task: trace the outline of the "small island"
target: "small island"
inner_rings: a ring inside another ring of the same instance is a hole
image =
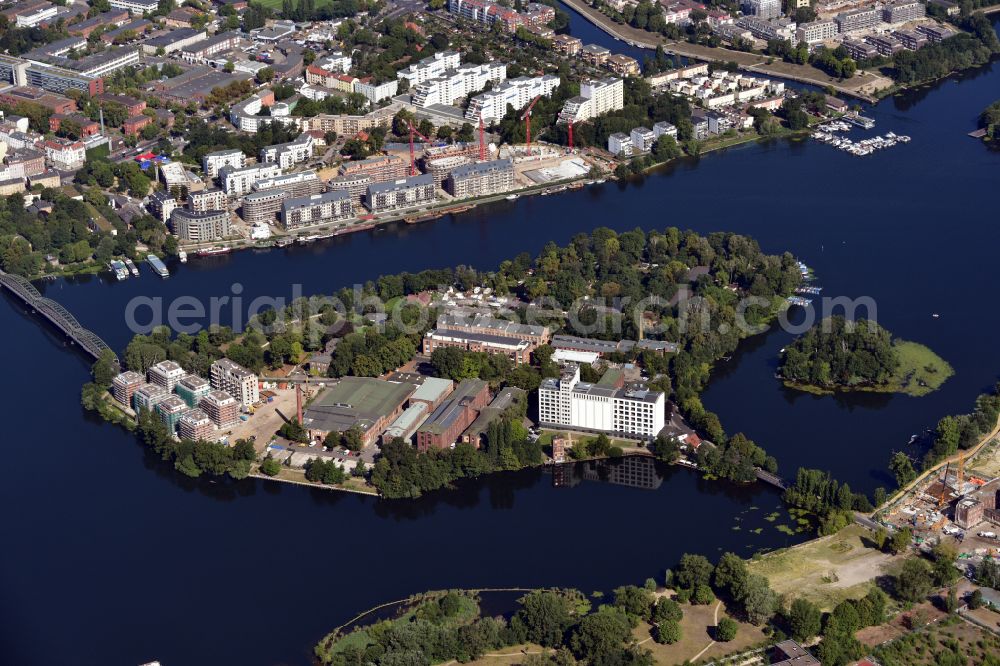
[[[841,315],[822,320],[784,350],[778,375],[788,387],[823,395],[841,391],[867,391],[889,393],[903,393],[913,396],[923,396],[939,388],[954,372],[949,364],[928,348],[918,343],[896,339],[885,329],[874,322],[866,320],[848,321]]]
[[[1000,140],[1000,99],[989,106],[981,113],[978,124],[980,129],[983,131],[982,136],[983,141],[990,142]]]

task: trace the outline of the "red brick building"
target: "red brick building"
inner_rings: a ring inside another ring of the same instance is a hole
[[[142,129],[154,122],[152,118],[148,116],[140,114],[129,118],[123,123],[122,128],[123,133],[128,136],[138,136]]]
[[[424,424],[417,430],[417,447],[419,451],[425,452],[432,448],[449,448],[457,441],[459,437],[475,420],[481,411],[490,402],[489,387],[486,382],[478,379],[464,379],[451,395],[435,410]]]
[[[70,114],[77,110],[76,103],[70,98],[31,86],[20,86],[3,91],[0,95],[0,105],[13,107],[20,103],[30,103],[42,106],[57,114]]]
[[[117,104],[123,106],[126,110],[129,117],[132,117],[141,114],[147,107],[145,100],[141,100],[130,96],[122,95],[117,95],[109,93],[105,93],[98,96],[98,100],[102,105],[109,104]]]
[[[86,117],[79,114],[66,114],[58,113],[51,116],[49,120],[49,127],[51,131],[58,132],[64,122],[76,123],[80,129],[80,137],[82,138],[98,134],[100,130],[100,125]]]

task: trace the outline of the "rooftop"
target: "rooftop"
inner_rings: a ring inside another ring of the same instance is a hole
[[[355,425],[366,431],[374,425],[375,421],[391,413],[408,398],[415,388],[412,384],[388,382],[380,379],[359,377],[345,377],[321,394],[317,400],[305,411],[304,422],[310,428],[328,432],[336,431],[341,432]]]
[[[439,434],[448,429],[462,413],[475,396],[487,387],[487,383],[479,379],[464,379],[449,398],[436,409],[421,428],[421,431]]]

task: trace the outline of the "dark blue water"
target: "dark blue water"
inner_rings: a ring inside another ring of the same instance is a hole
[[[77,395],[89,364],[4,297],[0,307],[6,349],[4,395],[8,473],[0,489],[6,531],[0,564],[0,663],[132,664],[159,657],[167,665],[304,663],[313,641],[363,608],[420,590],[453,586],[574,585],[588,591],[654,576],[683,552],[784,545],[783,535],[732,530],[735,518],[751,504],[770,512],[778,497],[766,488],[735,493],[674,469],[655,492],[586,481],[572,488],[552,488],[551,478],[533,470],[465,484],[460,491],[406,505],[260,482],[231,485],[187,482],[145,455],[129,434],[83,416]],[[980,110],[999,96],[1000,70],[994,67],[876,106],[877,131],[910,134],[913,142],[861,160],[816,143],[783,141],[744,146],[673,167],[637,183],[615,184],[484,207],[453,219],[359,235],[321,245],[190,262],[163,282],[143,268],[143,278],[113,285],[97,278],[49,283],[43,289],[119,349],[129,340],[123,313],[133,297],[228,296],[239,282],[243,296],[290,296],[297,282],[305,293],[323,293],[385,273],[467,263],[487,269],[525,249],[535,254],[549,239],[561,243],[603,224],[619,230],[681,226],[704,232],[730,230],[752,235],[770,252],[789,250],[814,267],[827,296],[874,297],[879,321],[900,336],[932,346],[955,367],[957,375],[930,397],[819,398],[786,392],[772,378],[775,354],[791,337],[781,331],[750,340],[733,360],[719,367],[704,399],[731,433],[742,429],[776,455],[787,474],[799,465],[823,467],[858,488],[873,489],[890,452],[947,413],[969,410],[976,395],[996,381],[1000,364],[994,340],[1000,319],[992,303],[1000,278],[992,267],[1000,233],[995,221],[999,156],[966,136]]]
[[[652,57],[654,51],[634,46],[613,37],[596,26],[576,10],[565,3],[560,2],[561,9],[569,15],[570,19],[568,33],[582,40],[584,44],[596,44],[606,47],[613,52],[629,56],[636,59],[640,64],[648,57]]]

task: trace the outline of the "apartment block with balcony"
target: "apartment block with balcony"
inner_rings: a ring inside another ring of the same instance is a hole
[[[166,360],[158,363],[150,367],[147,373],[149,382],[165,389],[168,393],[173,391],[179,381],[188,374],[179,364],[173,361]]]
[[[116,376],[113,381],[112,386],[112,392],[115,399],[121,404],[131,408],[134,394],[145,382],[145,378],[142,374],[131,371],[126,371]]]
[[[224,391],[233,396],[244,406],[248,407],[260,401],[258,378],[256,374],[227,358],[222,358],[211,365],[211,387],[217,391]]]
[[[509,191],[515,187],[513,163],[508,158],[490,161],[473,163],[460,166],[452,170],[445,180],[445,189],[457,199],[497,194]]]
[[[436,189],[433,176],[428,173],[388,182],[380,182],[369,185],[365,199],[365,206],[373,213],[389,212],[434,202],[436,198]]]
[[[220,390],[213,390],[200,401],[199,408],[207,414],[213,424],[218,428],[227,428],[236,424],[239,417],[239,402],[227,392]]]
[[[352,218],[354,214],[352,198],[349,192],[344,190],[336,190],[320,194],[290,199],[283,202],[280,217],[281,225],[287,230],[322,223],[337,222]]]

